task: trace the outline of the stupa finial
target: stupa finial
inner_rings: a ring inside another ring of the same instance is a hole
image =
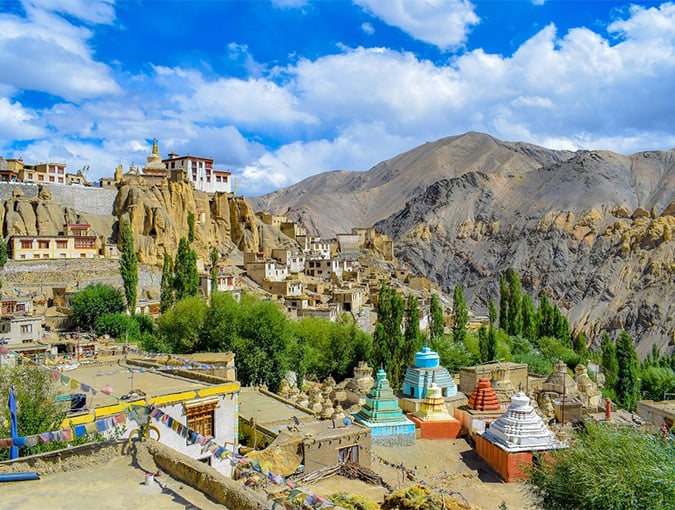
[[[157,138],[153,138],[153,145],[152,154],[155,155],[159,155],[158,150]]]

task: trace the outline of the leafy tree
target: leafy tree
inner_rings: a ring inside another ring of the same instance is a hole
[[[212,294],[206,313],[202,329],[199,335],[199,349],[208,352],[224,352],[231,351],[237,337],[242,314],[241,306],[230,293],[216,292]]]
[[[199,289],[199,276],[197,266],[197,256],[195,250],[190,248],[188,240],[183,237],[179,241],[174,268],[173,285],[177,301],[189,297],[198,295]]]
[[[488,344],[489,340],[488,335],[488,331],[485,325],[481,325],[478,331],[479,346],[480,354],[480,362],[484,363],[490,360],[489,355],[489,348]]]
[[[453,299],[453,313],[454,317],[453,326],[453,339],[458,342],[463,342],[466,335],[466,327],[468,320],[468,313],[467,304],[463,294],[462,286],[458,283],[454,286]]]
[[[452,373],[456,373],[461,367],[473,365],[481,361],[479,356],[470,350],[466,344],[462,344],[455,342],[448,342],[443,339],[432,339],[430,343],[432,349],[439,354],[439,359],[440,365],[448,369]],[[470,336],[471,335],[467,335],[467,342]]]
[[[170,255],[165,251],[164,256],[160,289],[160,309],[162,313],[170,309],[173,305],[175,301],[173,262]]]
[[[617,381],[615,387],[616,396],[620,404],[630,411],[634,410],[639,398],[640,385],[639,376],[639,361],[634,347],[632,338],[624,330],[620,334],[616,344],[616,351],[618,367]]]
[[[531,297],[525,293],[522,298],[521,305],[522,329],[522,336],[531,341],[535,341],[538,335],[537,328],[537,317]]]
[[[491,325],[488,331],[487,346],[487,361],[492,361],[497,360],[497,351],[498,346],[496,334],[496,330]]]
[[[167,351],[171,353],[190,353],[194,351],[199,342],[199,335],[205,320],[206,312],[206,306],[203,300],[197,297],[189,297],[176,302],[172,309],[168,310],[158,318],[157,323],[158,329],[158,333]]]
[[[583,358],[587,355],[588,349],[588,341],[586,336],[582,330],[575,336],[573,345],[575,351],[579,356]]]
[[[26,365],[0,366],[0,437],[6,438],[10,436],[10,415],[8,405],[9,387],[14,385],[17,404],[17,426],[19,435],[24,437],[48,431],[60,429],[62,423],[66,416],[67,409],[60,404],[55,402],[56,394],[51,384],[48,371],[36,366]],[[34,447],[19,447],[19,456],[25,456],[65,448],[66,442],[57,442],[43,443],[39,441]],[[0,461],[9,459],[9,449],[0,449]],[[88,436],[76,440],[78,444],[88,441]]]
[[[505,273],[500,276],[500,287],[499,310],[499,327],[505,331],[510,331],[509,316],[509,287]]]
[[[656,401],[660,401],[664,399],[664,393],[675,393],[675,372],[670,367],[652,366],[642,367],[640,374],[640,382],[641,394],[644,399],[648,399]]]
[[[7,262],[8,258],[8,248],[6,243],[4,239],[0,238],[0,268],[3,268]]]
[[[218,287],[218,263],[220,259],[218,249],[214,246],[211,250],[209,254],[211,267],[210,271],[211,289],[212,293],[217,291]]]
[[[414,295],[409,295],[407,299],[407,306],[405,310],[405,325],[402,357],[405,362],[406,359],[408,364],[413,362],[415,353],[421,349],[422,345],[422,337],[419,326],[419,315],[420,315],[418,298]]]
[[[432,294],[430,302],[430,334],[431,340],[442,339],[444,335],[444,327],[445,327],[443,315],[443,308],[436,294]]]
[[[378,296],[377,309],[377,321],[373,341],[373,357],[374,367],[382,366],[387,373],[392,388],[399,388],[406,363],[402,354],[403,337],[401,331],[401,326],[404,310],[404,300],[383,280]]]
[[[138,275],[138,261],[134,246],[134,241],[133,234],[129,220],[121,220],[120,233],[120,243],[121,253],[119,265],[127,304],[127,309],[131,314],[135,313],[137,297]]]
[[[522,286],[517,272],[513,269],[509,269],[507,272],[508,284],[508,297],[507,301],[508,311],[508,329],[505,329],[507,333],[514,336],[522,334],[523,321],[522,320]]]
[[[604,332],[602,338],[601,344],[602,358],[601,364],[602,370],[605,376],[605,387],[611,390],[615,388],[618,376],[618,366],[617,355],[615,346],[607,332]]]
[[[593,510],[624,510],[662,508],[675,508],[675,446],[653,435],[629,426],[613,426],[603,423],[593,423],[589,421],[577,433],[570,448],[553,451],[539,459],[532,469],[528,483],[530,489],[539,500],[541,507],[552,510],[580,509]]]
[[[188,234],[188,242],[190,243],[194,242],[195,236],[195,217],[193,212],[189,211],[187,214]]]
[[[94,284],[89,286],[75,294],[70,300],[74,325],[83,329],[93,331],[100,316],[109,313],[123,312],[125,308],[124,300],[120,291],[104,284]]]
[[[96,322],[96,333],[99,335],[107,334],[111,337],[120,341],[126,341],[127,339],[133,342],[138,341],[141,335],[140,324],[133,317],[123,313],[106,313],[98,318]]]

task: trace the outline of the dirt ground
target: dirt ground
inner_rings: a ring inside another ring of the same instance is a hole
[[[538,508],[522,483],[503,483],[501,479],[475,452],[471,446],[465,439],[449,440],[437,440],[417,439],[415,446],[391,448],[374,446],[373,451],[377,456],[393,464],[403,464],[407,469],[416,471],[418,477],[436,487],[460,493],[466,501],[485,510],[497,510],[503,501],[509,510],[534,510]],[[323,495],[328,495],[334,492],[345,491],[365,495],[378,502],[382,501],[386,492],[384,488],[367,485],[363,482],[334,477],[306,486],[311,490]],[[386,465],[377,458],[373,458],[371,468],[381,476],[390,485],[395,488],[410,485],[414,482],[402,478],[400,470]]]
[[[133,465],[131,457],[122,456],[98,463],[88,468],[45,475],[38,481],[6,482],[0,484],[0,509],[25,510],[45,509],[54,510],[70,510],[82,508],[109,510],[147,508],[155,510],[221,510],[225,507],[210,500],[202,493],[164,474],[159,477],[160,482],[149,486],[144,483],[145,471]]]

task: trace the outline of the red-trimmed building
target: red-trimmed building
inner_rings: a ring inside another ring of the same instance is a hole
[[[214,159],[189,155],[181,156],[173,152],[169,154],[169,158],[162,161],[166,166],[170,173],[176,170],[181,169],[185,171],[188,180],[194,183],[196,189],[209,193],[222,192],[230,193],[232,191],[231,180],[231,172],[214,169],[213,167]]]

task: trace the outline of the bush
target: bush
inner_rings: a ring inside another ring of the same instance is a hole
[[[99,317],[96,322],[96,335],[102,335],[106,334],[120,342],[130,341],[135,342],[139,340],[141,335],[140,326],[138,322],[132,317],[124,313],[108,313]]]
[[[94,331],[98,318],[109,313],[122,313],[125,309],[124,299],[120,291],[104,284],[98,284],[89,286],[75,294],[71,299],[72,318],[75,326],[85,330]]]
[[[675,508],[675,445],[642,431],[629,426],[615,426],[599,423],[584,422],[584,426],[577,434],[570,448],[556,451],[540,459],[540,463],[532,468],[528,486],[545,509],[560,510],[574,508],[592,510],[614,509],[619,510],[661,508]]]

